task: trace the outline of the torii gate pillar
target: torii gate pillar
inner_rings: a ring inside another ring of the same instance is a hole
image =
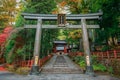
[[[34,51],[33,56],[34,54],[33,58],[34,64],[33,62],[32,68],[30,73],[31,75],[35,75],[39,74],[39,65],[38,64],[40,51],[41,40],[41,36],[42,28],[41,30],[42,24],[42,19],[38,19],[36,31],[35,41],[34,46]]]
[[[86,21],[83,17],[83,19],[81,19],[82,30],[83,44],[85,57],[86,61],[85,59],[86,63],[86,73],[85,71],[86,74],[94,76],[94,70],[93,72],[92,61],[91,63],[92,59],[91,61],[91,55],[89,45],[88,35],[86,25]]]

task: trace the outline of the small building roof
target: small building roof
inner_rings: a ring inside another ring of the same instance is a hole
[[[68,43],[64,40],[59,40],[57,41],[53,41],[53,43],[58,44],[66,44]]]

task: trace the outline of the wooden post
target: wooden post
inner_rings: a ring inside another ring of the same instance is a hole
[[[64,53],[67,53],[67,48],[65,44],[64,47]]]
[[[109,51],[107,51],[107,55],[108,59],[110,58]]]
[[[42,31],[41,27],[42,23],[42,19],[39,18],[38,21],[36,31],[35,41],[34,46],[34,54],[33,52],[34,58],[34,63],[32,67],[31,72],[30,74],[35,75],[39,74],[39,64],[38,66],[39,58],[40,49],[41,41],[41,33]]]
[[[55,54],[57,52],[56,47],[56,45],[54,45],[53,50]]]
[[[117,54],[115,49],[114,52],[114,58],[117,58]]]
[[[83,17],[83,19],[81,19],[82,31],[83,42],[84,52],[86,60],[86,66],[87,64],[86,69],[86,74],[90,75],[94,75],[92,64],[91,59],[91,55],[89,45],[88,35],[86,25],[86,21]]]
[[[101,52],[101,57],[103,61],[104,55],[103,54],[105,53]]]

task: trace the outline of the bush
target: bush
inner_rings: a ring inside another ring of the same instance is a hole
[[[92,64],[98,64],[99,62],[97,58],[97,56],[93,55],[92,58]]]
[[[82,56],[76,56],[75,58],[74,56],[74,60],[77,64],[78,63],[81,61],[85,61],[85,58]]]
[[[104,65],[99,62],[96,56],[92,56],[92,60],[93,68],[95,71],[103,71],[101,72],[107,71],[107,69]],[[74,58],[75,61],[78,65],[79,63],[79,66],[83,69],[87,68],[86,67],[86,64],[84,56],[77,56],[75,57]]]
[[[110,50],[110,46],[105,45],[104,47],[103,45],[102,51],[105,51]]]
[[[14,72],[15,70],[15,69],[14,65],[7,65],[6,67],[8,71]]]
[[[30,68],[26,67],[21,67],[17,69],[16,72],[18,74],[26,75],[30,72]]]
[[[113,74],[118,75],[120,76],[120,60],[115,59],[113,60],[112,61],[110,64],[113,69]]]
[[[111,74],[113,74],[113,69],[110,65],[110,67],[107,67],[107,71]]]
[[[78,63],[79,64],[81,68],[85,70],[86,65],[85,60],[84,62],[83,60]]]
[[[99,64],[93,64],[93,69],[96,71],[100,71],[104,72],[108,69],[102,64],[98,63]]]

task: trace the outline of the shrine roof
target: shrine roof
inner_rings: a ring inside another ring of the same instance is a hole
[[[64,40],[56,40],[58,41],[53,41],[53,43],[58,44],[64,44],[68,43]]]

